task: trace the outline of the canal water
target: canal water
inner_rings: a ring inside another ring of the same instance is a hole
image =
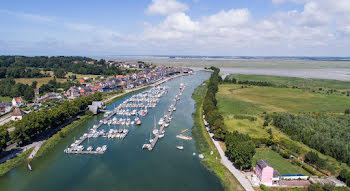
[[[63,150],[86,132],[104,116],[101,114],[85,122],[56,146],[41,158],[36,160],[31,163],[33,171],[29,171],[25,163],[0,178],[0,191],[9,191],[31,190],[36,191],[60,191],[64,190],[85,191],[102,191],[106,190],[131,191],[147,190],[154,191],[172,191],[195,190],[207,191],[223,190],[219,180],[213,173],[208,171],[201,165],[197,155],[193,157],[193,152],[197,153],[194,141],[182,141],[176,138],[180,131],[189,128],[189,135],[193,124],[192,115],[195,103],[191,96],[195,88],[208,78],[210,74],[205,72],[198,72],[194,75],[180,77],[164,83],[169,89],[168,93],[163,96],[156,108],[150,108],[148,115],[142,118],[142,125],[138,127],[129,127],[130,132],[124,140],[101,138],[91,138],[88,143],[95,148],[105,144],[109,147],[104,155],[83,155],[65,154]],[[173,120],[165,130],[165,137],[158,141],[153,151],[142,150],[142,145],[148,141],[154,125],[154,117],[158,121],[167,111],[179,89],[180,82],[185,82],[186,87],[173,115]],[[106,108],[110,110],[132,95],[130,95],[110,105]],[[184,145],[184,151],[177,150],[176,145]],[[103,127],[108,131],[108,126]]]

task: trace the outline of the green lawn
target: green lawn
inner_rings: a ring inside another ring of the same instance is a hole
[[[297,174],[310,175],[309,173],[300,167],[294,165],[287,160],[282,157],[277,153],[274,151],[270,149],[262,148],[258,148],[260,149],[256,149],[256,153],[253,159],[253,165],[255,166],[257,161],[262,159],[266,161],[275,169],[281,174]]]
[[[265,138],[269,137],[269,135],[266,131],[266,130],[262,128],[263,126],[263,120],[259,118],[257,121],[251,121],[247,119],[234,119],[233,116],[225,116],[225,117],[224,121],[228,131],[233,132],[233,131],[237,131],[241,133],[248,134],[252,137],[254,138],[267,137]]]
[[[1,97],[0,95],[0,100],[4,102],[11,102],[12,100],[12,98],[10,97]]]
[[[219,85],[219,91],[217,95],[219,110],[226,115],[243,114],[249,114],[253,115],[265,112],[271,113],[274,112],[290,112],[294,113],[305,112],[330,112],[341,113],[350,107],[350,100],[348,96],[337,94],[331,94],[331,95],[316,93],[306,90],[287,88],[265,87],[249,86],[246,88],[242,88],[238,85],[232,84]]]
[[[263,81],[270,82],[276,85],[298,86],[299,87],[318,87],[334,89],[350,89],[350,82],[334,80],[320,79],[308,79],[304,78],[288,77],[277,76],[261,75],[255,75],[235,74],[231,74],[230,76],[242,81],[244,80],[257,81]]]

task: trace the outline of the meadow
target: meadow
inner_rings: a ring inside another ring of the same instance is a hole
[[[230,78],[234,78],[242,81],[246,80],[253,81],[261,81],[268,82],[272,83],[276,85],[293,86],[315,88],[320,88],[318,87],[333,89],[350,89],[350,82],[346,81],[333,80],[323,79],[301,78],[291,77],[276,76],[262,75],[258,75],[238,74],[230,74],[229,76]]]
[[[219,101],[219,107],[222,112],[227,115],[244,114],[260,114],[264,112],[270,113],[277,112],[288,112],[292,113],[309,112],[322,112],[343,113],[350,105],[350,100],[348,96],[340,94],[329,94],[315,93],[309,90],[288,88],[266,87],[248,86],[245,88],[241,88],[241,85],[231,84],[224,84],[219,86],[219,91],[217,97]]]
[[[267,130],[271,128],[273,135],[273,140],[284,148],[290,151],[294,155],[302,158],[307,152],[312,151],[317,152],[321,158],[326,159],[329,167],[326,173],[337,174],[343,168],[350,169],[347,165],[339,162],[335,159],[329,156],[324,155],[317,151],[300,142],[292,140],[290,137],[274,127],[271,123],[264,127],[264,118],[266,114],[281,113],[293,113],[297,114],[310,113],[330,113],[336,115],[343,115],[345,110],[350,107],[350,97],[339,93],[331,94],[327,94],[313,91],[309,89],[300,89],[280,87],[267,87],[232,84],[221,84],[216,97],[218,101],[218,107],[224,118],[225,125],[228,131],[236,131],[248,134],[254,139],[267,138],[269,137]],[[260,158],[267,158],[272,166],[278,165],[278,160],[282,159],[290,165],[295,166],[275,152],[270,149],[258,149],[256,156],[256,161]],[[275,77],[268,76],[264,79],[258,78],[247,78],[243,80],[264,81],[268,78],[274,79]],[[316,84],[322,84],[324,80],[314,80],[314,87],[319,86]],[[341,85],[344,82],[335,81],[339,88],[345,88],[345,84]],[[282,169],[280,173],[287,174],[292,170]],[[296,83],[304,79],[295,79]],[[252,117],[257,120],[249,120]],[[270,160],[276,158],[277,161]],[[294,84],[289,84],[293,86]]]
[[[38,88],[42,85],[47,83],[54,78],[54,75],[52,71],[49,71],[51,77],[35,78],[19,78],[13,79],[17,82],[15,83],[21,83],[31,85],[33,81],[37,81],[38,82],[37,87]],[[67,78],[72,75],[76,75],[77,80],[81,79],[85,77],[94,78],[101,76],[99,75],[88,75],[76,74],[69,72],[66,74],[66,78]],[[67,79],[56,78],[56,81],[62,83],[67,81]]]

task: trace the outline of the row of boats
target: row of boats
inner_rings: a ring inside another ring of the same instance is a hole
[[[102,137],[110,139],[116,138],[120,139],[124,139],[128,135],[129,131],[126,127],[136,124],[137,126],[142,124],[141,117],[148,115],[148,108],[153,108],[159,103],[160,97],[167,93],[167,86],[157,86],[151,89],[135,95],[130,98],[126,100],[117,107],[112,111],[107,111],[105,114],[104,119],[100,120],[99,124],[95,125],[86,133],[78,140],[74,141],[70,146],[63,151],[66,153],[72,153],[76,154],[80,153],[84,154],[103,154],[107,149],[107,145],[99,146],[94,150],[92,146],[89,146],[89,138],[95,138]],[[103,128],[102,130],[97,130],[103,125],[108,125],[110,131],[106,132]],[[88,145],[85,151],[84,146],[80,144],[86,139],[88,139]],[[119,125],[119,129],[114,126]],[[113,124],[114,128],[110,128]],[[112,116],[117,115],[114,117]]]
[[[127,126],[136,124],[137,125],[141,125],[141,119],[138,117],[133,118],[135,119],[127,118],[119,118],[119,119],[115,117],[111,120],[100,120],[100,123],[102,123],[109,126],[114,125],[120,125]]]
[[[175,110],[176,112],[176,107],[177,101],[179,101],[182,94],[184,90],[185,86],[185,84],[181,83],[180,86],[180,90],[179,94],[176,95],[174,99],[174,103],[170,105],[169,110],[168,108],[168,113],[163,116],[165,117],[160,118],[158,122],[159,128],[156,127],[156,123],[154,121],[154,128],[152,132],[152,133],[154,136],[153,138],[150,132],[150,136],[149,143],[143,144],[142,149],[147,149],[150,151],[152,150],[156,143],[159,138],[163,138],[165,136],[165,132],[164,128],[169,126],[170,123],[172,119],[172,114]],[[178,149],[182,150],[183,148],[183,146],[177,146]]]

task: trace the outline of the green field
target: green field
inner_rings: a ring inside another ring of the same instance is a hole
[[[37,87],[39,88],[41,85],[46,84],[55,77],[52,71],[48,71],[49,74],[50,72],[51,77],[35,78],[19,78],[13,79],[17,82],[15,83],[21,83],[31,85],[33,81],[37,81],[38,82]],[[69,72],[66,74],[66,78],[71,75],[76,75],[77,79],[78,80],[83,78],[84,77],[92,78],[96,78],[100,76],[101,75],[90,75],[76,74]],[[56,81],[62,83],[67,81],[67,79],[64,79],[56,78]]]
[[[344,95],[338,94],[328,94],[315,93],[309,90],[303,89],[284,88],[272,87],[247,86],[246,88],[241,88],[241,85],[231,84],[221,84],[216,97],[218,101],[218,107],[223,116],[226,127],[228,131],[235,131],[248,134],[253,138],[266,138],[269,136],[267,132],[268,129],[272,129],[274,142],[277,142],[295,155],[302,158],[309,151],[316,151],[299,142],[293,140],[278,129],[270,124],[268,127],[263,128],[264,118],[264,112],[269,113],[277,112],[300,113],[311,112],[334,113],[340,114],[342,115],[346,108],[350,108],[350,98]],[[330,172],[334,174],[338,173],[341,168],[349,168],[346,164],[340,163],[333,158],[317,152],[321,158],[326,159],[329,165],[332,169]],[[235,116],[252,116],[258,119],[255,121],[251,121],[247,119],[236,119]],[[276,153],[283,160],[281,156]]]
[[[266,137],[266,139],[269,135],[266,131],[266,130],[262,128],[263,126],[263,120],[259,118],[258,117],[257,121],[251,121],[247,119],[236,119],[232,116],[225,116],[225,117],[224,121],[228,131],[233,132],[233,131],[237,131],[241,133],[249,134],[250,136],[254,138],[254,137],[258,138],[262,137]]]
[[[266,161],[276,170],[281,174],[301,174],[309,176],[310,174],[306,171],[300,167],[292,164],[286,159],[285,159],[273,150],[264,148],[260,148],[256,150],[256,153],[253,159],[253,165],[255,166],[257,161],[262,159]]]
[[[246,80],[253,81],[261,81],[270,82],[276,85],[298,86],[299,87],[311,87],[318,88],[318,87],[334,89],[350,89],[350,82],[334,80],[320,79],[308,79],[304,78],[288,77],[277,76],[259,75],[234,74],[229,75],[229,76],[237,79],[242,81]]]
[[[239,85],[231,84],[224,84],[219,86],[219,91],[217,95],[219,110],[223,112],[224,115],[247,114],[255,115],[256,114],[260,114],[264,112],[270,113],[275,112],[289,112],[293,113],[306,112],[324,112],[341,113],[350,107],[350,100],[348,96],[337,94],[329,94],[313,93],[312,91],[306,90],[287,88],[266,87],[248,86],[247,88],[243,88]]]

